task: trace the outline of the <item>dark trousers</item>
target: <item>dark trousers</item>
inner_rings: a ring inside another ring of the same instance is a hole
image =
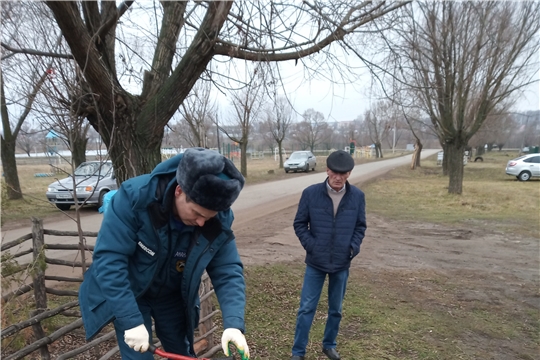
[[[168,352],[186,356],[195,356],[189,352],[189,342],[186,335],[185,315],[184,317],[185,306],[180,295],[176,296],[165,296],[167,297],[139,299],[138,304],[144,319],[145,325],[152,338],[152,317],[155,323],[156,334],[161,342],[161,347]],[[124,329],[119,328],[115,322],[115,330],[122,359],[135,360],[153,360],[154,356],[148,351],[144,353],[137,352],[130,348],[124,341]],[[150,337],[150,344],[152,342]]]
[[[328,275],[329,280],[328,291],[328,314],[322,344],[323,348],[327,349],[336,347],[336,340],[342,315],[342,305],[345,294],[349,271],[349,269],[334,273],[328,273],[321,271],[307,265],[305,273],[303,286],[301,294],[300,306],[298,311],[292,355],[301,356],[305,356],[310,330],[320,297],[326,276]]]

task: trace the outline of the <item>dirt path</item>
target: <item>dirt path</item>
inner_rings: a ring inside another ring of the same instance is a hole
[[[435,271],[468,282],[477,278],[476,291],[462,294],[465,298],[478,299],[505,296],[509,291],[518,295],[523,302],[540,310],[540,302],[538,293],[540,261],[540,239],[517,237],[491,230],[486,226],[478,225],[466,227],[457,227],[421,222],[406,222],[387,219],[369,213],[369,207],[367,213],[368,229],[358,257],[353,261],[352,268],[365,269],[375,272],[401,270],[405,271],[426,270]],[[234,225],[237,244],[244,263],[248,265],[270,264],[280,262],[303,262],[305,253],[294,233],[292,225],[296,210],[296,205],[284,207],[283,200],[270,203],[258,212],[251,211],[251,216],[242,215],[239,222]],[[536,291],[530,292],[531,285]],[[527,291],[523,291],[526,283]]]

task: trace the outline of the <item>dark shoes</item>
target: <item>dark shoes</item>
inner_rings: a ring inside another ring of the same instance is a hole
[[[323,349],[323,352],[329,359],[334,360],[339,360],[341,359],[339,354],[334,347],[330,349]],[[290,360],[304,360],[304,356],[292,356]]]
[[[329,349],[323,349],[323,352],[329,359],[334,360],[339,360],[341,359],[339,354],[334,347]]]

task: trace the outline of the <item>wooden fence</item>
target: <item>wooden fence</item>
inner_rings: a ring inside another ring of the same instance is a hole
[[[3,343],[28,328],[32,329],[34,341],[20,349],[7,353],[4,345],[2,349],[2,360],[15,360],[24,358],[32,354],[32,358],[37,358],[39,353],[40,358],[48,360],[51,356],[48,346],[67,335],[71,334],[83,326],[78,308],[79,304],[78,300],[70,301],[52,309],[48,309],[47,294],[76,297],[79,291],[62,289],[59,287],[47,286],[47,283],[56,282],[61,284],[76,283],[81,283],[83,279],[83,274],[88,265],[85,261],[85,251],[93,251],[94,246],[86,244],[85,238],[96,238],[98,234],[94,232],[60,231],[44,229],[41,219],[32,218],[32,233],[2,245],[0,249],[2,253],[2,284],[15,284],[15,277],[25,272],[31,275],[31,282],[20,284],[15,288],[2,295],[2,304],[4,305],[23,295],[30,299],[29,294],[32,290],[35,303],[35,310],[31,313],[31,317],[25,320],[1,329],[1,338]],[[213,334],[217,328],[214,324],[213,317],[220,311],[213,308],[212,297],[214,291],[208,276],[205,272],[202,279],[199,295],[201,301],[199,326],[195,340],[195,352],[203,357],[211,357],[221,349],[221,345],[213,340]],[[107,332],[103,330],[99,337],[75,349],[70,349],[56,358],[57,360],[68,359],[87,352],[93,351],[115,337],[114,330]],[[41,322],[59,315],[77,319],[47,335]],[[80,276],[56,276],[47,274],[47,264],[81,269]],[[81,256],[81,261],[68,261],[47,256],[47,250],[78,251],[77,257]],[[79,244],[45,244],[45,235],[79,237]],[[30,248],[7,256],[6,251],[17,246],[22,247],[24,243],[32,241]],[[118,353],[118,346],[112,346],[109,351],[98,359],[103,360],[108,359]],[[22,265],[17,264],[16,259],[32,253],[32,261]]]

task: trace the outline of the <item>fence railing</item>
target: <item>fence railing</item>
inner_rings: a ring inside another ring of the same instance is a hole
[[[0,331],[3,346],[1,358],[5,360],[17,360],[25,357],[39,351],[39,358],[49,360],[51,356],[48,346],[83,326],[77,300],[68,301],[50,310],[46,294],[77,297],[79,291],[60,288],[62,286],[46,286],[54,281],[58,284],[82,283],[84,270],[90,265],[84,261],[85,256],[81,256],[83,261],[69,261],[47,256],[50,250],[75,251],[80,252],[93,251],[94,247],[81,240],[78,244],[53,244],[45,243],[45,235],[91,238],[97,238],[97,232],[60,231],[44,229],[42,219],[32,218],[32,232],[17,239],[1,245],[2,259],[2,283],[4,290],[7,284],[9,288],[2,296],[2,305],[8,304],[20,297],[31,300],[30,292],[32,292],[35,309],[30,314],[29,318],[7,326]],[[213,333],[217,330],[213,318],[220,310],[214,310],[212,298],[214,291],[208,275],[204,273],[199,291],[201,303],[200,312],[200,320],[195,339],[195,351],[203,357],[209,357],[218,352],[221,346],[214,341]],[[89,351],[95,351],[97,347],[114,338],[116,332],[103,330],[101,336],[75,349],[66,349],[66,352],[56,357],[57,360],[68,359]],[[27,328],[32,328],[34,341],[22,348],[9,350],[4,344],[10,338],[18,335]],[[77,319],[47,335],[44,329],[43,322],[60,315]],[[60,276],[47,273],[48,265],[80,268],[80,276]],[[117,346],[111,346],[107,353],[98,358],[102,360],[109,359],[119,351]],[[32,260],[27,263],[19,264],[17,259],[32,253]],[[30,247],[12,254],[7,251],[16,247],[19,249],[27,247],[27,242],[31,242]],[[28,280],[16,281],[23,274],[28,274]]]

